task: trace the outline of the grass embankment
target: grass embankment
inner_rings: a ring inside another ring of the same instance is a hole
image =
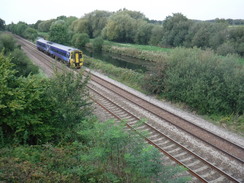
[[[163,48],[154,46],[146,45],[126,44],[119,43],[108,41],[104,41],[102,46],[102,50],[107,52],[120,55],[127,56],[148,61],[156,62],[162,60],[168,52],[169,52],[173,49],[166,48]],[[86,47],[91,48],[93,47],[92,43],[93,41],[89,42],[91,43],[86,44]]]
[[[144,76],[142,73],[139,73],[132,70],[123,68],[117,67],[111,64],[103,62],[103,61],[89,57],[85,56],[85,66],[98,71],[107,75],[112,78],[133,88],[140,91],[143,91],[142,86],[142,84]]]
[[[239,133],[244,134],[244,117],[243,112],[244,108],[243,100],[244,102],[243,80],[244,66],[238,57],[232,56],[222,57],[215,54],[211,51],[204,51],[196,48],[192,49],[178,48],[166,51],[160,48],[158,50],[148,51],[150,48],[146,46],[141,47],[137,45],[113,43],[105,43],[104,50],[109,49],[110,52],[117,53],[123,55],[132,56],[139,58],[143,55],[150,59],[150,61],[155,61],[157,64],[149,73],[143,74],[126,69],[118,68],[114,66],[95,59],[87,58],[86,64],[91,68],[98,70],[115,79],[127,85],[145,93],[156,94],[158,98],[165,99],[180,105],[197,113],[204,116],[208,119],[212,120],[215,124],[219,125]]]

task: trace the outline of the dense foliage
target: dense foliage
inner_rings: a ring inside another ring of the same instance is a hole
[[[3,51],[5,55],[10,55],[12,63],[14,63],[14,64],[13,68],[16,69],[15,75],[18,76],[23,76],[25,77],[29,75],[30,74],[36,74],[40,71],[38,71],[38,67],[33,64],[30,60],[19,48],[16,43],[14,39],[10,34],[4,33],[0,33],[0,51]]]
[[[157,64],[150,73],[145,83],[145,87],[151,91],[160,94],[173,101],[178,101],[186,103],[203,114],[243,114],[244,110],[244,92],[243,88],[244,78],[244,69],[243,64],[240,64],[234,56],[221,57],[215,54],[211,51],[203,51],[197,48],[189,49],[177,48],[172,51],[168,57]]]
[[[5,29],[5,21],[0,18],[0,31],[6,30]]]
[[[81,83],[82,76],[73,75],[69,73],[50,80],[40,78],[36,76],[29,76],[25,78],[22,77],[18,78],[15,74],[16,71],[12,69],[13,65],[10,61],[10,57],[6,57],[1,53],[1,93],[0,100],[1,108],[0,106],[1,127],[5,143],[13,142],[37,144],[53,140],[60,140],[60,138],[65,138],[65,132],[73,127],[77,123],[86,117],[89,113],[89,107],[87,99],[88,96],[85,90],[86,79]]]
[[[86,87],[89,77],[84,77],[82,73],[76,74],[68,72],[66,73],[57,73],[54,77],[49,79],[36,75],[28,75],[25,77],[16,75],[18,69],[24,67],[18,67],[14,68],[11,55],[7,52],[2,51],[0,55],[0,169],[0,181],[7,182],[82,182],[86,183],[103,182],[177,182],[186,182],[190,178],[182,176],[175,175],[185,170],[181,167],[175,166],[165,166],[161,164],[159,151],[153,147],[144,143],[142,139],[137,135],[124,131],[125,123],[117,124],[113,121],[101,123],[94,118],[91,114],[92,109],[90,104],[89,94]],[[20,54],[20,49],[15,55]],[[23,55],[18,59],[24,58]]]
[[[167,99],[186,109],[202,115],[213,121],[213,123],[223,126],[234,131],[243,134],[244,130],[244,112],[243,99],[244,95],[243,86],[243,63],[238,60],[241,58],[233,56],[223,57],[214,54],[211,50],[203,51],[196,48],[192,49],[178,48],[162,54],[157,55],[153,57],[157,61],[146,74],[127,69],[117,67],[111,64],[105,63],[103,61],[91,58],[85,58],[86,60],[85,65],[90,68],[98,70],[115,79],[131,87],[148,94],[155,94],[160,98]],[[141,46],[132,53],[147,56],[147,52],[140,52]],[[124,47],[121,47],[120,54],[124,54],[123,50],[128,50]]]
[[[175,47],[182,46],[190,48],[195,47],[204,49],[209,48],[213,49],[218,54],[224,55],[236,53],[244,57],[244,46],[243,48],[244,30],[244,20],[219,19],[208,21],[198,21],[189,19],[180,13],[176,13],[166,17],[165,21],[155,21],[147,19],[144,14],[140,12],[124,9],[116,12],[111,12],[96,10],[90,13],[86,14],[81,18],[60,16],[54,19],[43,21],[39,20],[33,25],[28,25],[23,22],[7,25],[7,29],[26,38],[33,40],[38,36],[37,32],[45,32],[49,36],[44,38],[60,43],[70,45],[80,48],[82,46],[87,42],[87,38],[84,37],[85,41],[80,41],[83,43],[78,43],[76,42],[82,38],[77,34],[85,34],[92,38],[101,37],[106,40],[115,41],[125,43],[131,43],[149,45],[153,45],[163,47]],[[39,33],[42,37],[43,33]]]
[[[125,132],[123,123],[115,125],[113,121],[100,123],[93,118],[85,120],[76,127],[76,134],[81,141],[75,141],[71,143],[62,144],[62,146],[55,146],[50,143],[36,146],[18,146],[14,148],[3,147],[0,151],[0,181],[33,183],[36,182],[49,182],[53,183],[57,182],[86,183],[102,182],[106,183],[113,182],[121,183],[126,182],[134,183],[139,182],[143,183],[152,182],[179,182],[183,183],[189,181],[189,177],[176,174],[185,170],[181,167],[173,166],[164,166],[160,159],[160,155],[157,149],[145,143],[134,134]]]

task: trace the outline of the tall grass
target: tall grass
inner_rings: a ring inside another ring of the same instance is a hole
[[[115,66],[111,64],[102,62],[101,60],[90,58],[92,57],[85,56],[85,66],[87,66],[92,69],[97,70],[109,76],[110,77],[115,79],[127,85],[140,91],[142,91],[142,88],[141,88],[144,76],[142,73],[139,73],[129,69],[121,68]]]

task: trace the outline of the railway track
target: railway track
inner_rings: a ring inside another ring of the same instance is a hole
[[[186,167],[193,176],[197,177],[196,182],[199,180],[203,182],[244,182],[243,175],[235,176],[230,170],[231,173],[224,167],[215,163],[211,163],[208,159],[204,158],[192,151],[190,147],[185,147],[172,138],[161,131],[158,127],[154,126],[149,122],[143,123],[138,127],[137,123],[141,118],[136,116],[109,98],[106,90],[113,93],[119,97],[121,97],[125,100],[147,111],[161,119],[169,122],[184,131],[190,134],[195,138],[197,138],[216,149],[216,151],[220,151],[230,158],[230,160],[236,161],[243,166],[244,154],[244,149],[240,146],[216,135],[172,113],[165,111],[161,108],[137,96],[122,89],[111,83],[110,83],[94,74],[91,77],[92,81],[89,86],[95,102],[118,120],[127,120],[127,126],[132,129],[141,134],[145,134],[146,131],[149,135],[143,137],[151,144],[152,144],[165,154],[178,163]],[[30,54],[34,52],[41,59],[48,61],[48,67],[53,70],[53,60],[48,56],[35,49],[35,45],[19,38],[18,38],[22,45],[25,45]],[[58,65],[59,69],[63,69],[63,66]],[[101,93],[101,86],[105,91]]]
[[[100,87],[96,87],[96,85],[100,85],[100,82],[96,82],[95,87],[94,85],[89,87],[93,94],[95,93],[94,97],[96,98],[96,102],[105,110],[119,120],[126,120],[128,127],[134,130],[140,134],[149,134],[143,137],[151,144],[158,148],[162,152],[168,156],[179,164],[187,168],[190,173],[195,177],[202,182],[242,182],[242,180],[237,179],[220,168],[202,157],[198,155],[188,148],[183,146],[171,137],[165,134],[156,126],[153,125],[149,122],[145,122],[138,126],[138,122],[140,121],[140,118],[136,116],[126,109],[107,97],[109,94],[105,92],[101,92],[101,87],[104,87],[104,83]],[[111,88],[108,89],[111,90]]]

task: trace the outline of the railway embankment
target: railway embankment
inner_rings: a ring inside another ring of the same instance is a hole
[[[103,49],[112,53],[136,57],[142,59],[143,53],[146,62],[154,60],[153,65],[148,72],[144,74],[121,68],[116,67],[110,64],[105,63],[99,60],[87,57],[85,64],[89,67],[100,71],[108,75],[113,78],[147,94],[153,95],[162,100],[170,101],[178,106],[203,116],[217,125],[238,133],[243,135],[244,128],[243,124],[244,98],[243,83],[244,65],[241,58],[233,55],[224,57],[216,54],[210,50],[203,50],[196,48],[191,49],[183,48],[178,48],[170,50],[156,49],[147,47],[131,46],[128,44],[114,44],[110,45],[105,43]],[[152,58],[149,60],[150,54]]]

